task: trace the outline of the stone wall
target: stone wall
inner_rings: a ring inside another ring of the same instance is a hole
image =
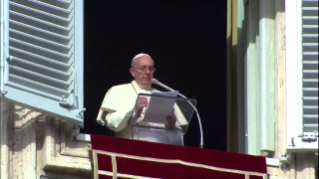
[[[54,177],[64,179],[86,179],[93,178],[91,154],[90,149],[90,142],[78,141],[75,136],[79,135],[79,128],[65,121],[50,117],[44,115],[19,106],[15,106],[7,103],[2,105],[3,114],[2,119],[7,126],[7,135],[2,137],[2,143],[7,142],[8,150],[1,153],[2,160],[1,163],[1,179],[37,179],[41,176]]]
[[[270,178],[287,179],[313,179],[318,178],[318,157],[317,153],[310,152],[290,153],[287,154],[287,131],[286,127],[288,122],[286,116],[286,59],[286,55],[285,40],[286,36],[285,21],[285,0],[275,0],[275,13],[276,11],[275,20],[275,54],[277,70],[277,104],[278,108],[277,115],[277,120],[275,142],[275,154],[273,158],[279,160],[280,162],[278,166],[268,166],[268,173],[270,174]]]

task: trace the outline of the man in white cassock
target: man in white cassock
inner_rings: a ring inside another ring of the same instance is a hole
[[[115,132],[115,137],[128,138],[132,139],[132,129],[130,125],[137,123],[143,123],[143,118],[149,102],[149,97],[142,96],[137,100],[139,93],[150,94],[154,91],[159,91],[151,87],[155,69],[154,62],[150,55],[141,53],[133,57],[131,65],[130,72],[134,80],[130,83],[113,86],[106,93],[97,117],[97,122]],[[173,112],[167,116],[166,123],[162,124],[149,123],[148,125],[165,129],[175,129],[188,124],[183,114],[177,105],[175,104]],[[158,131],[145,133],[148,135],[138,139],[143,140],[157,142],[162,142],[160,138],[164,135],[159,135]],[[175,136],[167,133],[163,136]],[[167,131],[176,131],[174,130],[164,130]]]

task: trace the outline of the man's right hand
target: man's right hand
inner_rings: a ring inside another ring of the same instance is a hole
[[[137,104],[135,110],[135,115],[138,119],[140,117],[143,110],[143,108],[148,106],[148,102],[146,97],[140,97],[137,102]]]

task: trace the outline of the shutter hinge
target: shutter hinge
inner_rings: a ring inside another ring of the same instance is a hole
[[[0,95],[1,97],[5,96],[8,92],[6,91],[4,86],[4,82],[3,81],[1,85],[3,85],[0,90]],[[9,61],[12,61],[13,60],[12,56],[10,56],[6,57],[6,54],[5,57],[5,58],[9,64]],[[1,71],[5,72],[4,71],[5,69],[4,70],[4,65],[1,65]],[[3,75],[5,74],[0,74]],[[4,79],[3,77],[2,80]]]
[[[62,98],[59,103],[60,105],[61,106],[69,109],[73,107],[75,102],[75,96],[73,92],[73,90],[70,94],[69,98],[65,98],[64,94],[62,97]]]
[[[302,138],[300,139],[304,142],[316,142],[318,139],[318,132],[316,131],[314,131],[314,135],[306,135],[303,133],[304,134],[297,136]]]

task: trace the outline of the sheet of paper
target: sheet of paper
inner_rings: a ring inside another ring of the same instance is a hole
[[[169,114],[174,110],[174,105],[176,100],[175,98],[177,97],[178,93],[177,91],[169,92],[161,92],[157,91],[152,93],[153,96],[151,98],[148,105],[148,108],[146,109],[144,117],[143,122],[165,123],[168,115]]]

